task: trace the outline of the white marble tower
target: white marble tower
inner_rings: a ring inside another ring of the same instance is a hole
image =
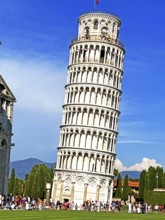
[[[70,47],[70,53],[68,71],[67,83],[65,87],[65,101],[63,107],[63,115],[60,135],[60,139],[57,156],[57,161],[53,183],[52,193],[52,197],[55,202],[58,200],[61,202],[68,201],[80,204],[87,200],[96,201],[107,202],[111,203],[113,190],[114,165],[116,156],[116,143],[118,132],[118,121],[120,112],[119,108],[121,92],[121,84],[123,72],[123,63],[125,50],[123,44],[119,42],[118,36],[121,23],[119,18],[108,13],[90,12],[80,16],[78,20],[79,25],[78,30],[78,38],[72,40]]]

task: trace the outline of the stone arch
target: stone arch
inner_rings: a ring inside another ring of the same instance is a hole
[[[71,188],[69,186],[65,186],[67,187],[64,187],[64,195],[66,196],[70,196],[71,192]]]
[[[94,172],[95,170],[95,158],[94,154],[91,154],[90,159],[90,164],[89,171]]]
[[[83,167],[83,171],[88,171],[89,162],[89,158],[87,153],[85,153],[84,156],[84,162]]]
[[[87,131],[86,144],[86,148],[90,149],[91,147],[91,132],[89,131]]]
[[[92,80],[92,71],[90,66],[88,69],[87,82],[91,82]],[[93,57],[94,57],[94,55],[90,55]],[[92,58],[91,57],[91,59],[92,59]]]
[[[101,89],[99,87],[97,90],[96,97],[97,95],[96,101],[97,99],[97,104],[100,105],[101,105]]]
[[[87,125],[88,117],[87,108],[84,108],[83,111],[83,115],[82,124]]]
[[[99,70],[98,78],[98,82],[99,84],[103,84],[103,69],[101,67]]]
[[[77,147],[75,148],[79,147],[79,141],[80,137],[79,132],[77,129],[75,132],[75,142],[74,147]]]
[[[85,131],[83,130],[81,131],[80,142],[80,148],[84,148],[85,146]]]
[[[91,104],[95,104],[95,99],[96,95],[95,92],[95,88],[92,88],[91,91]]]
[[[77,160],[77,156],[75,152],[73,152],[72,165],[72,169],[75,170],[76,170]]]
[[[88,86],[85,91],[85,103],[89,103],[90,101],[90,91]]]
[[[97,134],[94,130],[92,137],[92,149],[97,149]]]
[[[100,56],[100,63],[104,63],[105,55],[105,47],[103,46],[101,47]]]
[[[98,150],[102,150],[102,144],[103,140],[102,142],[103,137],[102,136],[102,132],[99,132],[98,141]]]
[[[97,30],[98,29],[98,25],[99,25],[98,19],[95,19],[93,22],[93,29]]]
[[[1,146],[2,148],[6,148],[7,146],[7,142],[4,138],[1,142]]]
[[[83,162],[83,157],[81,152],[79,152],[78,155],[77,170],[82,170]]]

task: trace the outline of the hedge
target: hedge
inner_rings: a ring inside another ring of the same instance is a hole
[[[146,202],[151,205],[162,204],[160,205],[165,205],[165,192],[157,192],[150,190],[145,190],[144,193],[144,202]]]

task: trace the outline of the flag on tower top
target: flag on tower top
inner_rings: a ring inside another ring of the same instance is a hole
[[[96,0],[96,4],[99,4],[99,0]]]

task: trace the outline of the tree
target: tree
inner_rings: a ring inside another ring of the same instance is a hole
[[[164,172],[161,178],[162,186],[162,188],[165,188],[165,174]]]
[[[15,170],[13,167],[11,174],[10,180],[9,181],[8,190],[8,194],[12,193],[12,195],[14,191],[15,179]]]
[[[151,190],[152,190],[157,187],[157,182],[156,177],[157,173],[156,175],[156,169],[154,167],[150,167],[148,170],[148,189]]]
[[[162,182],[163,172],[163,168],[159,166],[156,168],[156,172],[157,184],[158,188],[162,188]]]
[[[34,166],[29,174],[25,176],[25,181],[26,197],[28,194],[28,196],[36,198],[43,198],[44,196],[46,185],[47,181],[48,182],[52,183],[53,175],[53,169],[48,168],[46,165],[42,164],[38,165],[36,165]]]
[[[15,181],[13,193],[13,195],[22,195],[23,193],[23,191],[24,181],[18,178],[16,178]]]
[[[35,176],[38,171],[38,169],[39,165],[37,164],[36,166],[35,164],[29,174],[29,176],[26,176],[26,179],[25,184],[26,182],[25,188],[25,192],[26,196],[28,196],[33,197],[33,193],[34,194],[32,190],[32,188],[34,189],[33,183]]]
[[[114,169],[114,176],[118,176],[119,172],[117,169]]]
[[[128,196],[130,192],[129,185],[128,187],[128,183],[129,179],[127,174],[124,179],[124,183],[122,195],[122,200],[127,201],[128,200]]]
[[[38,181],[38,172],[37,174],[36,172],[34,177],[32,186],[31,191],[29,195],[30,197],[34,198],[38,198],[38,196],[39,198],[37,189]]]
[[[49,172],[47,174],[47,167],[45,165],[41,165],[39,168],[38,177],[37,190],[37,194],[39,198],[43,198],[45,189],[46,181],[45,179],[48,179],[49,175],[48,176]]]
[[[147,172],[144,170],[143,170],[140,175],[139,190],[139,197],[140,199],[144,199],[144,192],[146,184],[146,180]]]
[[[116,191],[115,198],[121,198],[122,192],[122,179],[120,173],[119,174],[117,180],[117,187]]]
[[[19,193],[19,186],[20,188],[19,183],[19,179],[17,178],[16,177],[15,182],[13,191],[13,195],[18,195]]]
[[[49,175],[49,181],[47,182],[51,183],[51,191],[52,189],[53,182],[54,174],[54,169],[55,168],[51,167]]]

